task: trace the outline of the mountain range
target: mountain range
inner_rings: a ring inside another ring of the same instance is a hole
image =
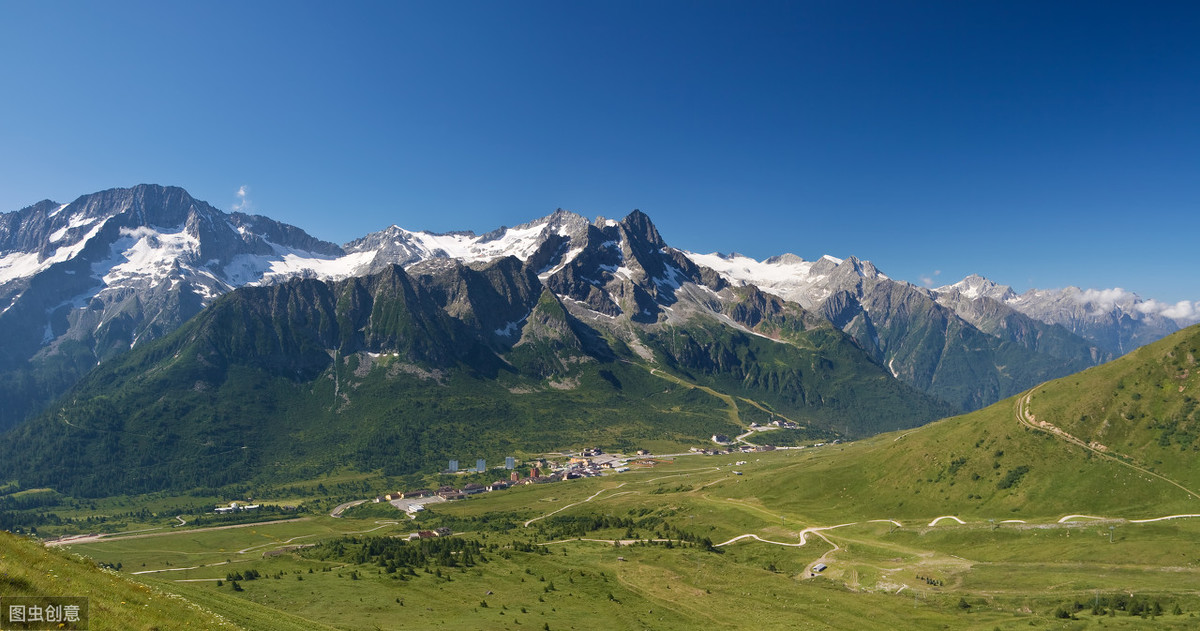
[[[315,450],[314,457],[381,463],[378,445],[430,445],[430,425],[448,421],[470,443],[472,423],[493,423],[495,433],[531,414],[544,414],[537,443],[600,435],[599,426],[627,439],[663,432],[681,438],[735,430],[751,414],[791,416],[828,435],[859,436],[923,423],[956,410],[975,409],[1045,381],[1097,364],[1186,324],[1148,311],[1136,297],[1103,303],[1081,290],[1033,291],[1020,295],[975,275],[947,288],[927,289],[889,278],[868,261],[827,257],[811,263],[789,254],[759,262],[739,255],[697,254],[670,247],[645,213],[595,221],[561,210],[526,224],[482,234],[414,232],[394,226],[338,247],[266,217],[223,212],[173,187],[143,185],[86,195],[68,204],[45,201],[0,217],[0,396],[0,427],[13,427],[43,412],[13,436],[42,446],[49,471],[75,470],[60,459],[71,453],[95,465],[97,445],[163,450],[181,458],[248,452],[228,475],[261,469],[273,452],[273,436],[312,437],[355,445],[347,451]],[[65,423],[104,439],[85,449],[49,437]],[[125,462],[140,489],[164,475],[154,459],[141,464]],[[446,388],[460,394],[462,409],[478,412],[467,420],[435,404]],[[367,420],[352,441],[336,426],[351,408]],[[242,408],[252,385],[271,395],[250,421]],[[444,445],[424,455],[413,446],[405,469],[447,452]],[[229,424],[257,440],[257,447],[226,441]],[[672,404],[657,406],[644,400],[657,387]],[[585,411],[562,408],[563,401],[601,405]],[[651,421],[613,420],[633,409]],[[389,407],[379,403],[400,393],[409,404]],[[171,445],[131,438],[142,435],[173,438]],[[226,477],[179,482],[218,484]],[[411,421],[399,429],[397,413]]]

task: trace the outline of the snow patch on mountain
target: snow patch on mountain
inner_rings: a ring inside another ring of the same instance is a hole
[[[528,259],[540,246],[546,233],[567,236],[570,232],[565,224],[548,231],[549,221],[539,221],[511,228],[504,227],[479,237],[472,232],[457,232],[441,234],[426,232],[414,232],[397,228],[427,256],[421,258],[441,257],[456,258],[468,262],[487,261],[506,256],[514,256],[523,261]]]
[[[30,276],[43,269],[39,264],[37,253],[13,252],[0,258],[0,284],[6,283],[16,279]]]
[[[840,265],[845,261],[826,255],[818,262],[807,261],[793,254],[786,254],[761,261],[736,253],[726,255],[721,253],[700,254],[689,252],[683,253],[696,264],[715,270],[734,285],[756,285],[763,291],[800,304],[806,308],[810,308],[827,298],[832,292],[825,282],[829,277],[828,268]]]
[[[1001,285],[976,274],[972,274],[957,283],[937,288],[934,292],[940,294],[945,294],[956,292],[969,299],[973,300],[985,297],[990,298],[1004,302],[1008,302],[1018,297],[1009,286]]]
[[[85,248],[87,244],[103,227],[103,223],[97,223],[86,235],[74,244],[60,247],[52,255],[40,260],[38,252],[25,252],[15,251],[0,257],[0,285],[17,279],[29,277],[47,269],[56,263],[68,261],[77,255]]]
[[[663,278],[654,278],[653,281],[660,289],[679,290],[685,282],[689,279],[678,269],[673,265],[667,262],[665,269],[667,276]]]
[[[101,280],[110,288],[118,287],[121,283],[133,280],[146,280],[153,283],[167,278],[180,262],[196,258],[201,242],[181,226],[170,230],[143,226],[133,229],[123,228],[119,231],[121,236],[112,246],[114,251],[120,252],[119,258],[124,261],[111,266]]]

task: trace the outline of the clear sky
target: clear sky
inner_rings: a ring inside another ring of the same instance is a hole
[[[0,211],[13,211],[45,198],[64,202],[97,190],[146,182],[176,185],[226,211],[238,207],[300,226],[315,236],[341,243],[395,223],[410,229],[484,231],[537,218],[561,207],[589,216],[621,217],[635,207],[649,213],[671,245],[697,251],[736,251],[759,258],[790,251],[810,260],[828,254],[869,259],[894,278],[942,285],[974,272],[1015,287],[1120,287],[1163,301],[1200,300],[1200,2],[726,2],[597,2],[0,2]]]

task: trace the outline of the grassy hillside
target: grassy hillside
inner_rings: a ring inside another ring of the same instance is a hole
[[[1074,513],[1154,516],[1171,513],[1200,513],[1200,473],[1194,465],[1196,449],[1190,436],[1197,429],[1194,393],[1199,378],[1193,367],[1200,342],[1200,327],[1192,327],[1108,364],[1037,387],[1030,395],[1015,397],[970,414],[836,448],[780,470],[774,478],[749,481],[740,488],[741,496],[784,507],[803,507],[809,513],[856,518],[885,515],[896,518],[947,513],[1003,520]]]
[[[784,477],[800,465],[822,466],[838,447],[736,456],[686,456],[615,476],[522,487],[428,507],[414,522],[383,504],[363,504],[336,520],[327,516],[220,530],[172,528],[74,545],[72,550],[140,573],[131,578],[184,596],[252,629],[332,626],[345,629],[400,628],[578,629],[601,622],[613,628],[693,629],[702,626],[721,628],[884,629],[905,628],[1006,629],[1193,628],[1200,608],[1200,561],[1190,543],[1200,536],[1200,520],[1180,519],[1138,524],[1113,514],[1110,521],[1079,520],[1059,524],[1059,515],[1028,517],[1026,524],[989,525],[984,516],[961,515],[965,525],[950,521],[928,525],[942,511],[890,521],[886,510],[859,518],[829,512],[824,505],[743,496],[744,488]],[[440,526],[454,530],[446,551],[425,542],[404,542],[406,533]]]
[[[401,628],[576,629],[602,624],[616,628],[1011,629],[1195,629],[1200,595],[1200,507],[1187,458],[1192,447],[1176,438],[1190,431],[1196,327],[1105,366],[1054,382],[977,412],[854,443],[756,453],[664,458],[612,476],[527,486],[429,506],[413,520],[384,504],[362,504],[336,519],[321,512],[301,519],[224,529],[173,527],[74,544],[71,550],[139,573],[130,578],[179,595],[248,628]],[[700,409],[731,424],[740,399],[653,375],[640,366],[626,365],[607,377],[594,373],[617,396],[655,382],[679,410]],[[404,542],[408,532],[448,526],[455,534],[446,543]],[[661,409],[658,387],[639,391],[647,409]],[[49,492],[30,490],[19,496],[27,504]],[[356,387],[372,388],[373,378],[370,372]],[[1168,435],[1164,419],[1177,421]]]
[[[83,596],[89,598],[89,628],[98,631],[130,631],[162,629],[242,629],[219,615],[175,595],[131,580],[115,572],[99,569],[93,561],[46,548],[31,540],[0,530],[0,596]]]
[[[1035,421],[1048,423],[1103,452],[1111,454],[1177,480],[1192,490],[1200,489],[1200,467],[1195,466],[1200,454],[1200,360],[1200,327],[1193,326],[1137,350],[1119,360],[1049,384],[1034,391],[1029,406]]]

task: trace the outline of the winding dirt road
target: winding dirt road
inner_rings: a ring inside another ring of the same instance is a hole
[[[1178,488],[1194,498],[1200,499],[1200,495],[1176,481],[1132,463],[1133,459],[1126,457],[1118,457],[1112,452],[1095,448],[1086,442],[1066,432],[1049,422],[1037,420],[1030,410],[1031,398],[1038,388],[1034,388],[1018,398],[1014,410],[1015,417],[1020,424],[1033,430],[1046,433],[1058,439],[1086,450],[1095,455],[1131,468],[1141,473],[1154,477]]]

